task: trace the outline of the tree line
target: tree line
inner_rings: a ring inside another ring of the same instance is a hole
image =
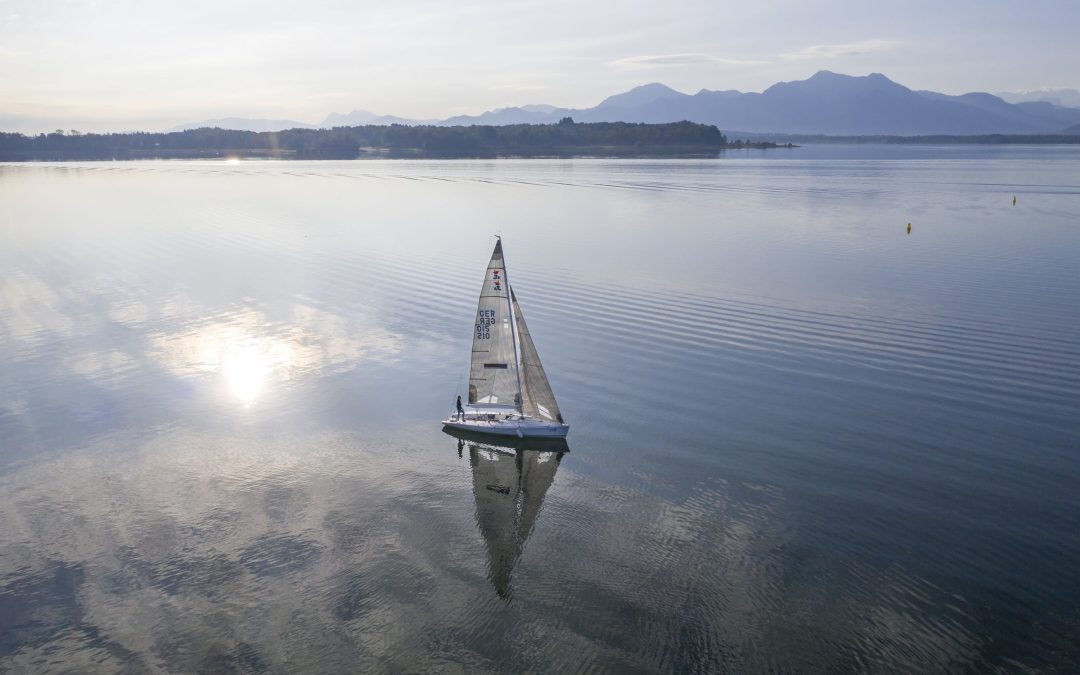
[[[744,143],[729,144],[726,136],[715,126],[688,122],[653,124],[614,122],[580,124],[567,117],[557,124],[522,124],[502,126],[459,126],[405,125],[338,127],[330,129],[293,129],[276,132],[259,132],[206,128],[167,133],[140,132],[99,134],[61,131],[35,136],[0,132],[0,161],[165,158],[197,158],[239,156],[326,159],[351,159],[363,157],[461,157],[601,155],[608,156],[663,155],[679,156],[709,154],[728,147],[745,147]]]

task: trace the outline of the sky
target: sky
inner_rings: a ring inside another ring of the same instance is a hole
[[[287,1],[275,0],[0,0],[0,131],[40,132],[60,128],[87,131],[161,130],[180,124],[227,116],[284,119],[316,124],[332,113],[359,109],[414,118],[438,118],[540,102],[563,107],[591,107],[606,97],[644,83],[661,82],[688,94],[704,89],[760,91],[779,81],[803,79],[822,69],[854,75],[880,72],[908,87],[949,93],[1017,91],[1049,87],[1080,88],[1079,2],[1072,0],[932,0],[818,0],[665,0],[502,0],[498,2],[414,0]]]

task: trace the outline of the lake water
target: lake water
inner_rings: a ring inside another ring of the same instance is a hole
[[[157,162],[0,165],[0,661],[0,672],[441,672],[1076,671],[1080,660],[1080,148],[834,147],[731,153],[715,161],[567,160],[303,162]],[[568,453],[508,452],[444,435],[439,424],[465,386],[476,298],[496,233],[503,236],[511,278],[570,429]]]

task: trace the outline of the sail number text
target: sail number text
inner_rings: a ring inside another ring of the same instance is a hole
[[[496,311],[491,308],[486,310],[480,310],[478,314],[477,322],[475,327],[476,331],[475,336],[476,339],[490,339],[491,335],[491,327],[496,321]]]

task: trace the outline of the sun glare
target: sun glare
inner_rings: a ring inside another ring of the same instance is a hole
[[[222,358],[222,371],[231,392],[246,406],[250,406],[254,403],[265,383],[271,368],[270,358],[254,345],[230,345]]]

